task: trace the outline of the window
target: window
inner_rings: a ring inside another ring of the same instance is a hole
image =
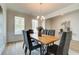
[[[37,33],[38,21],[34,19],[32,21],[32,30],[33,28],[35,35]]]
[[[24,30],[24,18],[22,17],[15,16],[15,34],[22,34],[22,30]]]

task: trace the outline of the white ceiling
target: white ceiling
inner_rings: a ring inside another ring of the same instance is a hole
[[[7,3],[6,5],[8,9],[16,10],[17,11],[29,14],[36,16],[39,15],[43,15],[44,16],[54,12],[58,10],[66,7],[72,4],[70,3],[42,3],[40,6],[40,3]],[[40,13],[40,11],[41,11],[41,12]]]

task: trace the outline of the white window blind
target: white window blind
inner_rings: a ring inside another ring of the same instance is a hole
[[[15,16],[15,34],[22,34],[22,29],[23,31],[25,26],[24,25],[24,18],[22,17]]]

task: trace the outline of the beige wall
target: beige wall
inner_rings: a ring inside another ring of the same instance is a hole
[[[25,30],[32,28],[32,22],[33,16],[32,16],[22,13],[10,10],[7,10],[7,36],[8,34],[7,38],[8,40],[6,41],[10,42],[23,40],[23,39],[22,35],[15,35],[14,32],[14,25],[15,27],[14,21],[14,17],[17,16],[24,17],[25,19]]]
[[[73,40],[75,40],[79,41],[79,10],[76,10],[76,11],[68,13],[68,14],[63,15],[59,16],[49,19],[47,19],[47,24],[48,28],[47,26],[48,29],[50,25],[50,29],[55,29],[56,31],[56,35],[58,33],[60,28],[62,28],[61,23],[65,21],[70,21],[71,22],[70,26],[73,33]],[[48,22],[48,20],[49,20],[49,21]]]
[[[5,4],[0,4],[0,6],[2,9],[2,10],[0,14],[0,26],[1,24],[0,29],[1,30],[0,37],[0,54],[2,54],[5,48],[6,44],[6,8]]]
[[[51,23],[52,20],[51,19],[47,19],[45,22],[45,29],[51,29],[51,27],[52,21]]]

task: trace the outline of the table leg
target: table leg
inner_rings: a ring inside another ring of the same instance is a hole
[[[41,48],[41,55],[45,55],[47,52],[47,45],[43,45],[42,43]]]

